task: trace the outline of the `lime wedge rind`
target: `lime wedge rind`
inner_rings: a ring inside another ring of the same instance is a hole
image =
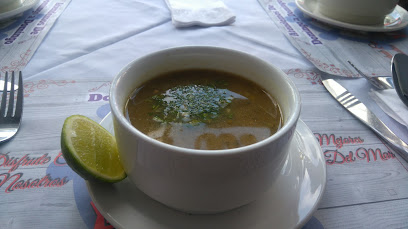
[[[111,183],[120,181],[127,177],[120,163],[115,138],[105,129],[97,123],[87,117],[80,115],[73,115],[66,119],[63,126],[61,136],[61,149],[64,157],[67,163],[78,175],[87,180],[109,182]],[[91,157],[101,157],[105,160],[109,157],[109,161],[103,161],[101,168],[97,169],[92,165],[86,159]],[[95,141],[104,148],[98,150],[93,143]],[[110,170],[109,166],[115,166],[114,170],[116,174],[109,173]],[[86,143],[84,144],[76,144],[79,140]],[[81,123],[80,128],[75,126]],[[101,155],[103,154],[111,154],[109,155]]]

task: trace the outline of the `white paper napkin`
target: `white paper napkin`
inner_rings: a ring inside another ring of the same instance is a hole
[[[389,89],[387,90],[371,91],[370,95],[377,103],[382,109],[385,113],[386,113],[391,117],[403,125],[407,126],[408,128],[408,107],[402,102],[398,96],[396,91],[393,89]]]
[[[165,0],[171,12],[172,20],[173,24],[177,27],[186,27],[195,25],[202,26],[216,26],[229,25],[235,21],[235,16],[230,10],[222,1],[218,0]]]

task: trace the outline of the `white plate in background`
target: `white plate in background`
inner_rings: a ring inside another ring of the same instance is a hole
[[[304,13],[309,16],[317,20],[334,26],[353,30],[369,32],[388,32],[400,30],[408,26],[408,13],[405,9],[398,5],[392,13],[386,16],[383,24],[373,25],[360,25],[343,22],[333,19],[323,15],[317,11],[317,0],[296,0],[296,4],[299,9]]]
[[[38,0],[22,0],[22,1],[21,5],[11,10],[4,12],[0,13],[0,21],[3,21],[14,17],[19,15],[32,8],[40,1]]]

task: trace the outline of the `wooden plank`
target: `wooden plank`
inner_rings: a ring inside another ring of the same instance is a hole
[[[373,203],[346,205],[342,207],[338,207],[330,208],[330,207],[318,209],[314,216],[323,224],[325,229],[335,229],[339,228],[358,229],[366,229],[401,228],[407,228],[408,222],[408,212],[406,209],[408,205],[408,199],[398,199]]]

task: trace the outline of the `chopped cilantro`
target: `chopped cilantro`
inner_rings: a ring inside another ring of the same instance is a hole
[[[153,120],[160,122],[169,122],[188,123],[194,125],[201,123],[206,123],[220,116],[223,109],[232,102],[233,96],[231,92],[222,88],[225,84],[225,82],[217,82],[218,85],[195,85],[177,86],[172,88],[161,94],[152,96],[150,101],[152,102],[152,112]],[[231,113],[226,117],[232,118]]]

